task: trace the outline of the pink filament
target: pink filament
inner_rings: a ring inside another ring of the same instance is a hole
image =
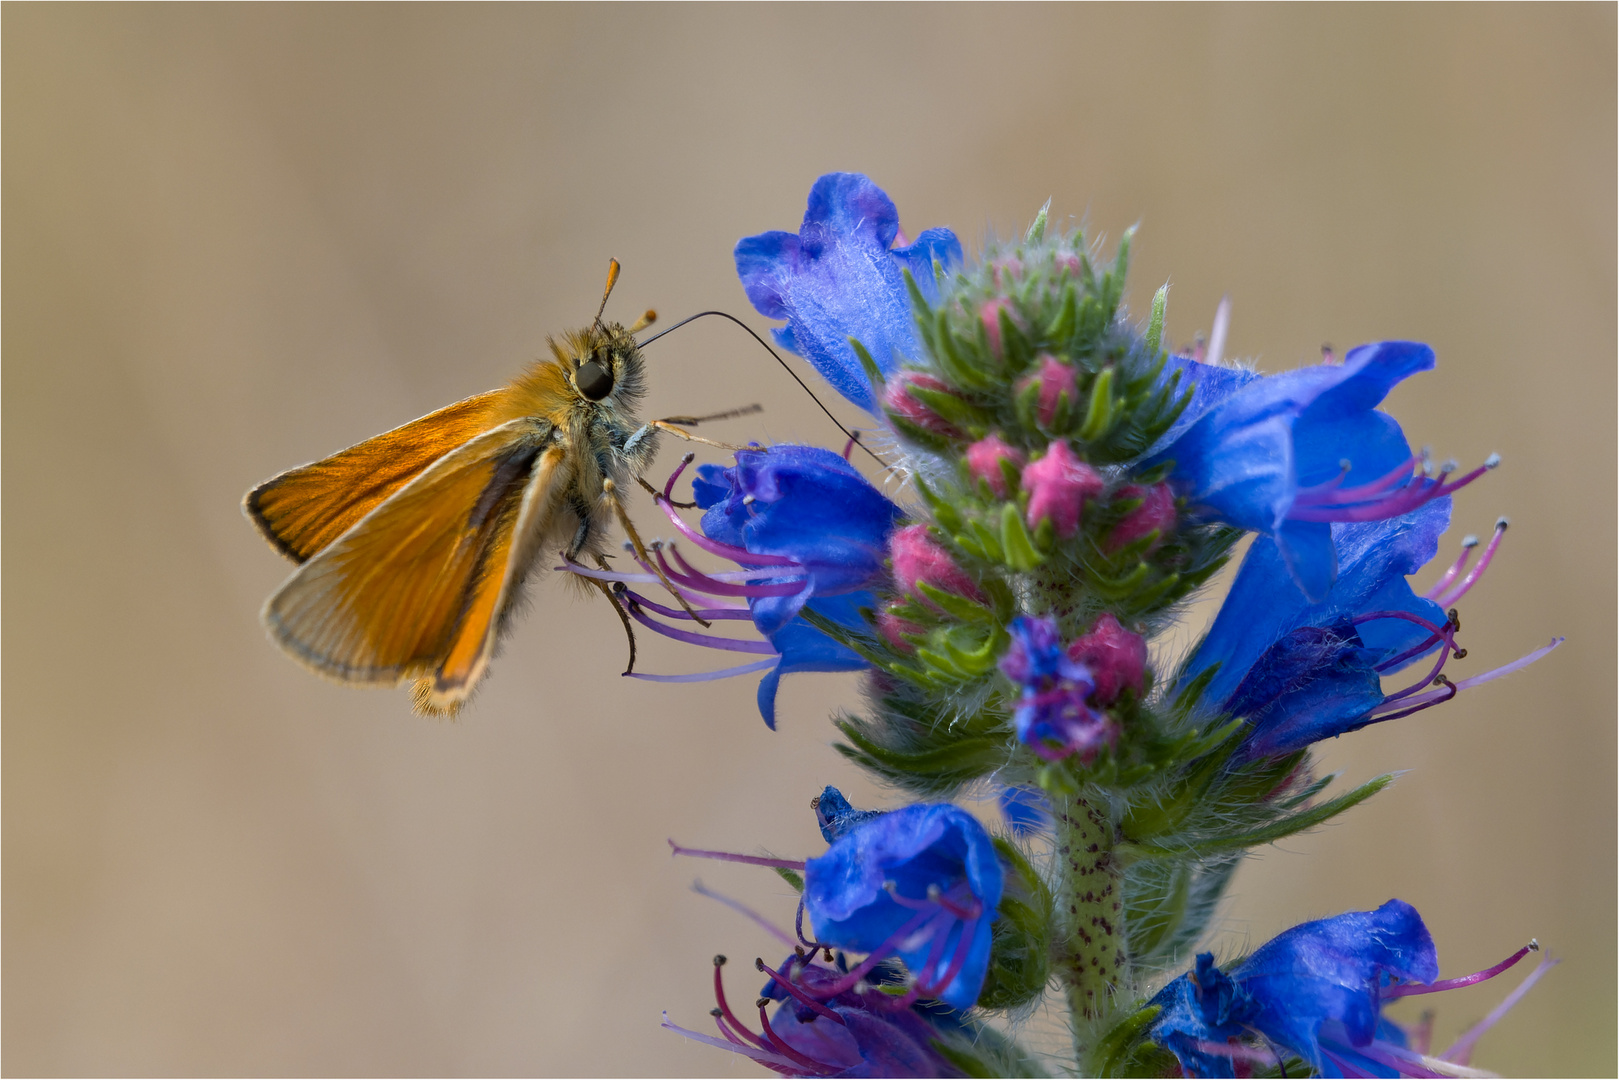
[[[775,656],[767,659],[730,668],[707,672],[666,675],[632,672],[625,673],[625,677],[633,678],[656,683],[691,683],[719,680],[774,668],[780,661],[780,656]]]
[[[1400,984],[1382,988],[1379,997],[1384,1001],[1406,996],[1438,992],[1473,985],[1495,977],[1514,966],[1532,951],[1531,946],[1525,946],[1504,960],[1490,967],[1466,976],[1424,984]]]
[[[777,655],[775,648],[770,642],[761,640],[745,640],[707,635],[692,631],[681,630],[663,625],[642,612],[637,604],[628,604],[628,612],[636,621],[654,632],[683,642],[717,650]]]
[[[1468,540],[1473,542],[1463,544],[1462,550],[1455,562],[1451,565],[1429,591],[1424,594],[1426,599],[1435,600],[1444,592],[1466,566],[1472,554],[1473,548],[1477,546],[1476,538],[1469,536]]]
[[[715,608],[696,608],[697,615],[712,621],[735,620],[751,620],[751,611],[743,606],[727,606]],[[686,611],[661,605],[634,591],[630,591],[626,594],[634,603],[666,617],[690,621],[694,617]]]
[[[802,872],[805,868],[805,861],[798,861],[707,850],[685,848],[669,838],[668,842],[673,854],[749,864],[797,870]]]
[[[1452,688],[1433,692],[1404,702],[1405,706],[1422,707],[1447,700],[1458,692],[1504,676],[1515,672],[1533,663],[1546,655],[1562,644],[1565,639],[1560,637],[1553,640],[1550,644],[1508,664],[1477,676],[1454,683]]]
[[[692,888],[697,894],[716,901],[751,920],[773,936],[784,945],[790,948],[796,946],[791,937],[753,909],[730,897],[707,888],[699,879],[693,882]]]
[[[789,557],[751,553],[743,548],[713,540],[692,529],[679,515],[669,500],[658,498],[657,503],[678,531],[697,546],[710,553],[744,565],[777,566],[797,567],[798,563]]]
[[[1542,976],[1558,963],[1557,959],[1547,957],[1506,998],[1481,1021],[1462,1035],[1457,1041],[1440,1056],[1442,1060],[1465,1066],[1469,1064],[1472,1051],[1479,1038],[1498,1022],[1520,1001]]]
[[[1505,534],[1506,528],[1504,524],[1496,526],[1494,534],[1476,564],[1461,582],[1448,591],[1444,596],[1436,599],[1437,604],[1447,607],[1456,602],[1476,584],[1490,564]]]

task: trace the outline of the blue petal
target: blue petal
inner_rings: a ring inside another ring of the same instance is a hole
[[[1301,488],[1338,480],[1349,487],[1379,479],[1410,459],[1410,450],[1395,420],[1374,410],[1397,382],[1434,364],[1433,350],[1417,342],[1386,342],[1352,349],[1341,364],[1322,364],[1261,378],[1183,361],[1181,369],[1193,374],[1194,401],[1148,462],[1174,461],[1172,477],[1196,511],[1239,527],[1277,536],[1294,578],[1312,601],[1320,602],[1335,577],[1328,536],[1320,529],[1283,532]]]
[[[827,636],[800,616],[794,618],[770,635],[771,644],[782,657],[781,662],[764,674],[757,691],[756,700],[761,715],[769,728],[775,729],[775,698],[782,675],[799,672],[834,672],[862,670],[869,665],[858,654]],[[877,601],[871,592],[860,592],[828,598],[817,598],[804,606],[842,625],[855,629],[865,629],[865,624],[859,613],[861,607],[873,607]]]
[[[1016,836],[1023,836],[1039,831],[1049,831],[1053,825],[1050,803],[1043,791],[1033,787],[1013,785],[1002,788],[998,796],[999,807],[1010,831]]]
[[[1379,654],[1363,647],[1359,634],[1345,621],[1331,628],[1301,627],[1290,632],[1268,650],[1248,673],[1225,708],[1231,715],[1245,717],[1253,727],[1241,747],[1240,757],[1253,758],[1280,755],[1365,726],[1369,712],[1384,701],[1380,677],[1374,668]]]
[[[1263,536],[1254,542],[1209,632],[1187,664],[1184,678],[1191,678],[1216,663],[1222,665],[1205,692],[1206,701],[1227,703],[1256,661],[1291,629],[1307,626],[1327,627],[1341,619],[1386,610],[1410,612],[1438,625],[1447,618],[1436,603],[1416,596],[1405,579],[1435,557],[1439,535],[1449,523],[1450,501],[1446,496],[1400,517],[1382,521],[1331,526],[1339,567],[1338,579],[1322,602],[1312,603],[1297,590],[1275,541]],[[1419,627],[1403,620],[1386,619],[1359,624],[1356,628],[1364,644],[1383,660],[1412,647],[1429,635]]]
[[[734,250],[737,271],[749,299],[762,314],[789,322],[777,341],[806,358],[845,398],[869,411],[876,410],[872,388],[848,340],[858,338],[885,373],[892,373],[906,360],[922,356],[901,268],[910,268],[925,292],[933,287],[932,261],[937,259],[948,269],[961,261],[960,243],[946,229],[927,230],[909,248],[890,250],[898,231],[898,211],[885,193],[862,174],[838,173],[823,175],[813,186],[799,234],[774,231],[741,239]]]

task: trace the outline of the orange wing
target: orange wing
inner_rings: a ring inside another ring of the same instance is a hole
[[[498,409],[510,392],[504,389],[473,396],[314,463],[281,473],[248,492],[243,509],[272,545],[300,564],[332,542],[439,458],[493,427]]]
[[[546,523],[569,480],[566,448],[555,441],[551,425],[534,417],[504,423],[446,454],[302,565],[267,602],[262,617],[272,637],[290,654],[320,674],[348,682],[386,685],[417,677],[416,703],[420,712],[454,712],[469,695],[487,666],[508,600],[548,531]]]

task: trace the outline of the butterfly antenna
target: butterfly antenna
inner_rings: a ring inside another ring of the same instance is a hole
[[[727,312],[712,310],[694,314],[639,342],[638,347],[642,348],[656,340],[698,319],[709,316],[719,316],[739,326],[771,354],[782,367],[801,387],[822,411],[853,444],[858,445],[870,457],[885,468],[889,467],[888,463],[860,441],[858,434],[847,427],[832,413],[788,362],[745,322]]]
[[[616,258],[610,258],[609,270],[603,295],[600,306],[594,320],[596,326],[605,332],[605,328],[600,321],[609,298],[617,282],[621,268]]]

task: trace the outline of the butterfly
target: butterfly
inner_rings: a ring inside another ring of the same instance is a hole
[[[542,552],[559,550],[569,562],[589,558],[603,566],[609,521],[617,516],[640,560],[647,558],[617,492],[653,462],[661,430],[706,443],[675,425],[712,418],[674,418],[642,424],[635,416],[645,389],[645,362],[634,336],[657,317],[649,310],[629,328],[601,320],[621,267],[612,259],[600,310],[590,326],[549,339],[550,352],[506,386],[465,399],[313,463],[281,473],[247,492],[243,511],[277,550],[300,565],[263,606],[262,620],[272,640],[306,668],[343,683],[392,686],[411,679],[418,713],[452,716],[466,702],[484,675],[522,587]],[[628,633],[629,621],[608,587],[595,582],[613,603]]]

